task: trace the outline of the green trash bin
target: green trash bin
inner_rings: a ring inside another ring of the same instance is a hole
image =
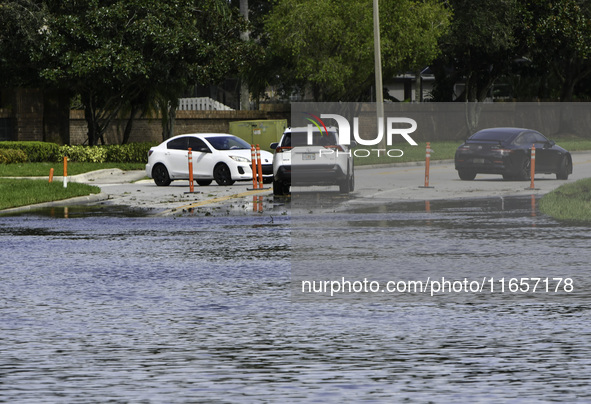
[[[287,119],[281,120],[262,120],[234,121],[229,123],[229,130],[230,134],[237,136],[249,143],[254,145],[259,144],[262,151],[263,150],[274,152],[270,148],[270,143],[279,142],[283,133],[287,127]]]

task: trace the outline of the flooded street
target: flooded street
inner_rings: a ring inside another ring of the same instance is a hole
[[[255,213],[232,216],[146,216],[137,211],[98,208],[54,209],[0,218],[0,402],[36,403],[43,402],[87,403],[92,402],[359,402],[591,402],[591,267],[591,225],[556,222],[537,211],[535,198],[501,198],[454,201],[412,202],[352,207],[347,212],[322,213],[309,200],[293,215]],[[325,280],[334,278],[419,281],[466,278],[496,285],[495,293],[461,292],[444,294],[352,293],[345,297],[302,292],[298,281],[310,276]],[[548,292],[541,290],[511,293],[511,279],[548,278]],[[322,207],[323,212],[340,206],[341,198]],[[504,277],[506,292],[499,292]]]

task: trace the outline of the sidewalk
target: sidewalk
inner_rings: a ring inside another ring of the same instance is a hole
[[[226,214],[259,211],[260,204],[265,203],[266,207],[273,204],[270,184],[264,184],[264,189],[252,190],[252,182],[237,182],[230,186],[219,186],[214,182],[208,186],[194,185],[194,192],[190,193],[188,180],[173,181],[169,186],[161,187],[156,185],[152,179],[147,179],[144,170],[124,172],[120,170],[100,170],[104,172],[89,173],[85,177],[77,176],[74,181],[99,186],[103,197],[99,204],[119,205],[144,209],[151,212],[155,215],[172,215],[184,212],[205,212],[211,214]],[[264,200],[263,196],[272,198]]]
[[[147,178],[144,170],[124,171],[117,169],[106,169],[67,177],[69,183],[84,183],[97,186],[102,190],[99,194],[85,196],[3,210],[2,213],[14,213],[50,207],[59,207],[89,204],[100,205],[123,206],[143,209],[155,216],[173,215],[185,212],[212,215],[256,213],[261,213],[283,205],[274,203],[270,184],[264,184],[264,189],[252,190],[252,182],[237,182],[231,186],[219,186],[214,182],[208,186],[194,185],[194,193],[189,193],[189,182],[185,180],[173,181],[170,186],[162,187],[156,186],[153,180]],[[54,176],[54,182],[63,182],[63,176]],[[47,180],[47,177],[23,177],[21,178]],[[280,213],[284,212],[283,208]]]

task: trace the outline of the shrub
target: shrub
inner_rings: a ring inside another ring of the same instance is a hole
[[[26,153],[22,150],[18,149],[0,149],[0,164],[23,163],[28,162],[28,157]]]
[[[106,162],[124,163],[143,163],[147,162],[147,154],[150,148],[158,144],[156,143],[129,143],[131,144],[119,145],[111,145],[103,146],[107,151]]]
[[[24,154],[25,162],[52,162],[61,161],[65,155],[73,162],[92,162],[101,163],[105,162],[122,163],[143,163],[147,162],[147,154],[150,148],[158,144],[154,142],[138,143],[132,143],[124,145],[109,145],[95,146],[69,145],[59,146],[53,143],[38,142],[34,141],[30,142],[18,142],[6,141],[0,143],[0,151],[9,149],[14,150],[8,153],[13,155],[14,151],[19,150],[24,153],[10,158],[6,157],[6,152],[0,159],[0,163],[10,160],[15,159],[15,162],[19,162]]]
[[[106,161],[107,153],[104,147],[98,146],[90,146],[74,145],[72,146],[66,145],[60,147],[60,155],[62,159],[65,156],[67,156],[69,161],[76,162],[89,162],[102,163]]]
[[[0,141],[0,149],[11,149],[23,151],[27,157],[29,162],[39,162],[56,161],[60,154],[58,145],[54,143],[50,143],[37,141]]]

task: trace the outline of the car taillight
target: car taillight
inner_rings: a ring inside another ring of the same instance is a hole
[[[150,157],[153,152],[153,150],[149,150],[148,153],[148,157]]]
[[[493,152],[498,153],[502,155],[508,155],[510,152],[511,154],[511,149],[507,149],[500,147],[492,147],[491,150]]]
[[[458,151],[469,151],[470,149],[471,148],[467,145],[463,145],[458,148]]]
[[[277,147],[275,150],[276,153],[281,153],[285,151],[289,151],[293,148],[291,147]]]

